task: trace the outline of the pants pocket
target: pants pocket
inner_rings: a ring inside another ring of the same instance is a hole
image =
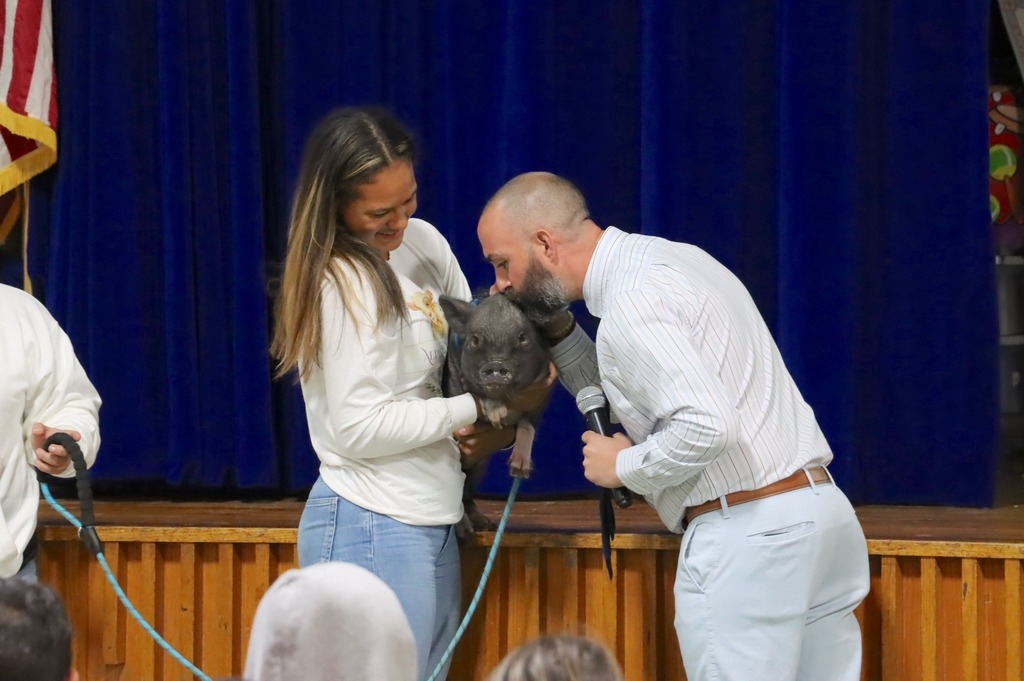
[[[803,537],[815,531],[816,527],[814,521],[804,521],[800,522],[751,534],[747,535],[746,539],[749,544],[763,544],[778,543],[796,539]]]
[[[332,558],[334,541],[336,534],[337,512],[339,497],[321,498],[307,500],[300,521],[298,531],[298,549],[300,568],[322,562],[329,562]]]
[[[713,576],[718,560],[718,547],[714,538],[714,527],[706,522],[692,525],[680,555],[680,562],[684,572],[694,588],[701,593],[705,593]]]
[[[445,536],[440,550],[438,553],[439,556],[443,554],[448,547],[450,542],[454,540],[456,536],[455,531],[455,524],[447,526]]]

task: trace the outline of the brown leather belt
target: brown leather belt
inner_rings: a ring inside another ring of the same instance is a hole
[[[806,474],[804,469],[800,469],[788,477],[758,489],[727,494],[725,498],[728,506],[732,506],[810,486],[808,479],[808,472],[814,483],[831,483],[831,478],[824,467],[818,466],[808,469]],[[687,523],[699,516],[722,508],[721,498],[717,498],[702,504],[688,508],[685,515]]]

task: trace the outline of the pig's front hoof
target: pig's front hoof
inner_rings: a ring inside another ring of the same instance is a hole
[[[480,401],[484,417],[496,428],[502,427],[509,414],[509,410],[507,406],[498,401],[486,398]]]

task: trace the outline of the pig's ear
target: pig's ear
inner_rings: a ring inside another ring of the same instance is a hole
[[[451,330],[458,334],[464,334],[467,328],[469,319],[475,307],[471,303],[451,298],[442,294],[439,298],[439,302]]]

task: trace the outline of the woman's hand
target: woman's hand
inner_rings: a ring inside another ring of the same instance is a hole
[[[488,456],[501,449],[511,447],[515,440],[515,426],[508,426],[501,428],[496,428],[486,421],[479,421],[454,432],[453,436],[463,457],[471,463]]]

